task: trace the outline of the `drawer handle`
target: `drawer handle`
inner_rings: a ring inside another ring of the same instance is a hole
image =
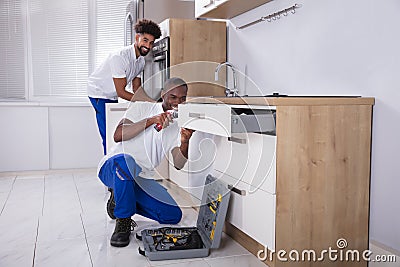
[[[125,111],[129,108],[110,108],[110,111]]]
[[[192,118],[204,119],[205,118],[205,114],[201,113],[193,113],[189,112],[189,117]]]
[[[245,144],[247,143],[246,139],[239,138],[235,137],[228,137],[228,141],[229,141],[241,144]]]
[[[215,2],[212,0],[210,0],[208,4],[204,5],[203,8],[206,8],[213,4]]]
[[[229,184],[228,186],[228,190],[229,189],[233,192],[243,196],[246,196],[246,192],[245,190],[241,190],[237,188],[232,185]]]

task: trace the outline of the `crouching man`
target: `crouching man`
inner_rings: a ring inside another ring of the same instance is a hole
[[[172,78],[167,80],[161,95],[163,101],[159,103],[139,102],[131,103],[130,107],[116,129],[114,135],[114,139],[117,143],[100,162],[98,175],[101,181],[108,187],[112,189],[110,198],[107,204],[107,212],[112,219],[116,218],[115,229],[110,242],[112,246],[123,247],[129,244],[131,231],[136,224],[131,218],[136,213],[164,224],[176,224],[181,220],[182,212],[176,202],[163,186],[152,179],[155,169],[160,163],[164,156],[171,152],[174,165],[177,169],[182,169],[187,160],[189,141],[193,133],[191,129],[180,128],[167,111],[175,108],[186,100],[188,86],[181,78]],[[155,124],[161,124],[164,128],[159,132],[155,128]]]

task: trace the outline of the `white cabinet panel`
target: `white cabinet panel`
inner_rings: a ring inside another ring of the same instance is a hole
[[[195,0],[195,16],[198,17],[214,18],[223,19],[229,19],[239,15],[259,6],[268,2],[272,0]]]
[[[114,132],[116,128],[116,127],[123,117],[129,105],[129,102],[125,103],[112,103],[106,104],[106,148],[108,152],[110,149],[115,143],[113,139]]]
[[[48,107],[35,107],[12,106],[8,107],[0,107],[0,123],[2,126],[0,144],[0,172],[12,171],[45,170],[49,169],[49,148],[48,111]]]
[[[189,169],[189,182],[188,182],[191,194],[198,199],[201,200],[204,186],[207,175],[213,170],[213,164],[215,157],[216,152],[216,148],[213,140],[214,136],[210,134],[202,132],[196,131],[192,136],[190,140],[189,149],[189,159],[187,165]]]
[[[100,136],[98,132],[96,121],[92,107],[88,106],[86,107],[49,107],[49,129],[50,137],[49,141],[50,145],[50,169],[56,169],[81,168],[96,168],[103,154]]]
[[[214,168],[220,172],[225,173],[249,184],[256,188],[259,188],[273,194],[276,192],[276,162],[275,158],[276,144],[276,136],[251,133],[245,134],[236,134],[230,138],[231,142],[225,137],[216,136],[215,141],[217,148]]]
[[[195,17],[198,17],[207,12],[208,12],[216,7],[215,2],[217,0],[195,0]]]
[[[229,0],[215,0],[215,6],[218,6],[226,2],[231,1]]]
[[[261,244],[273,250],[275,249],[275,226],[276,204],[276,195],[255,188],[228,175],[215,171],[214,176],[223,180],[229,185],[233,185],[234,189],[231,193],[231,197],[227,217],[227,221],[229,222]]]
[[[189,175],[187,167],[187,163],[183,169],[179,170],[176,169],[173,164],[173,160],[171,152],[170,151],[168,160],[169,170],[169,179],[171,180],[178,185],[183,189],[187,191],[189,191],[189,182],[188,184]]]

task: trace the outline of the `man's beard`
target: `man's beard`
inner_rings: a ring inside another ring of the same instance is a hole
[[[140,46],[139,48],[139,52],[141,56],[146,56],[150,51],[150,49],[146,50],[148,51],[143,51],[142,48],[147,49],[145,46]]]

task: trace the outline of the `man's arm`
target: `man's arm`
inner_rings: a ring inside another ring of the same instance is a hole
[[[114,83],[118,97],[122,98],[126,100],[131,101],[133,97],[134,94],[125,90],[126,84],[127,86],[127,82],[126,78],[113,78]]]
[[[137,77],[135,77],[132,81],[132,88],[133,92],[136,92],[134,94],[125,90],[127,83],[126,78],[113,78],[114,83],[118,97],[122,98],[129,101],[139,101],[156,102],[156,101],[149,97],[141,86],[141,79]]]
[[[122,119],[118,125],[114,133],[114,141],[118,143],[119,142],[129,140],[135,137],[142,132],[151,125],[159,123],[159,124],[163,125],[163,128],[167,127],[169,123],[172,119],[170,114],[165,112],[152,117],[147,118],[142,120],[135,123],[128,119]]]
[[[171,154],[172,154],[175,168],[179,170],[183,168],[187,161],[188,157],[188,155],[189,141],[194,131],[194,130],[183,128],[181,128],[181,143],[180,147],[176,147],[172,149]]]
[[[132,89],[135,94],[141,85],[141,78],[137,77],[135,77],[132,81]]]

